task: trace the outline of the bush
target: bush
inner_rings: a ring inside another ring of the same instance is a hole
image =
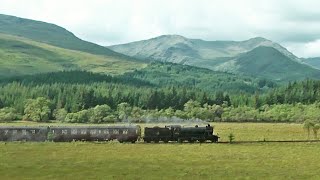
[[[6,107],[1,109],[0,110],[0,122],[5,122],[17,120],[19,116],[16,112],[17,111],[13,108]]]

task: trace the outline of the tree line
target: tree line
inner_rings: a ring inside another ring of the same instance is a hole
[[[112,76],[79,71],[63,72],[51,73],[6,79],[0,81],[0,121],[7,121],[20,119],[38,121],[57,120],[67,122],[92,122],[96,123],[125,121],[129,120],[136,121],[159,121],[177,118],[186,120],[199,119],[211,121],[254,122],[303,122],[307,120],[317,121],[320,98],[320,80],[308,80],[292,83],[271,89],[266,88],[267,81],[263,80],[257,81],[259,87],[253,92],[241,91],[224,91],[213,89],[207,90],[201,86],[196,86],[180,83],[186,80],[176,79],[177,84],[170,81],[160,81],[155,76],[153,80],[147,80],[151,77],[140,72],[135,72],[139,75]],[[46,115],[38,114],[34,116],[33,112],[42,112]],[[165,69],[171,66],[160,66]],[[172,68],[167,71],[178,71]],[[178,72],[188,71],[188,68]]]

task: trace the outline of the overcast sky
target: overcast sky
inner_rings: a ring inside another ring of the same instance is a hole
[[[197,38],[207,40],[245,40],[254,37],[260,36],[279,43],[287,48],[299,57],[309,57],[320,56],[320,0],[0,0],[0,13],[11,15],[53,23],[64,27],[69,30],[82,39],[94,42],[103,45],[108,45],[117,44],[146,39],[165,34],[178,34],[190,38]]]

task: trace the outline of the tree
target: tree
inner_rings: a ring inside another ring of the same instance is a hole
[[[306,128],[308,135],[308,139],[310,139],[310,132],[312,128],[313,130],[314,124],[315,126],[314,122],[310,121],[311,120],[307,120],[304,122],[304,126],[303,126],[305,130]]]
[[[164,114],[166,117],[171,118],[174,116],[175,112],[173,108],[172,107],[168,107],[170,108],[165,109]]]
[[[184,104],[184,111],[186,112],[188,119],[192,118],[196,118],[197,116],[198,111],[199,113],[199,108],[201,107],[199,102],[198,101],[190,100],[188,102]]]
[[[23,119],[26,120],[28,120],[40,122],[47,121],[49,120],[49,116],[51,112],[50,105],[51,104],[49,100],[43,97],[39,97],[36,99],[31,99],[27,100],[26,105],[25,103],[24,115]]]
[[[17,114],[15,109],[13,108],[6,107],[1,109],[0,110],[0,122],[2,121],[4,122],[16,120],[18,116],[18,114]]]
[[[62,109],[58,109],[54,110],[54,111],[53,115],[56,120],[60,121],[64,121],[68,113],[64,108],[60,108]]]
[[[320,124],[315,124],[312,129],[314,134],[315,139],[318,139],[317,135],[320,128]]]
[[[141,120],[142,115],[143,117],[144,112],[141,108],[137,107],[133,107],[132,109],[131,116],[135,122],[140,122]]]
[[[130,115],[131,115],[132,109],[132,108],[128,103],[124,102],[119,104],[118,104],[117,108],[118,114],[120,119],[125,120],[127,120]]]
[[[103,122],[104,118],[110,115],[111,115],[111,110],[110,106],[106,105],[97,105],[94,109],[93,107],[93,112],[91,117],[90,118],[90,122],[95,123],[99,123]]]
[[[224,97],[224,93],[222,91],[218,91],[215,96],[215,104],[220,105],[222,105],[225,98]]]

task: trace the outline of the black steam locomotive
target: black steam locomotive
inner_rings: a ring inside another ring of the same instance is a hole
[[[141,136],[141,127],[137,125],[135,126],[132,125],[128,126],[62,126],[36,127],[6,126],[0,126],[0,141],[34,141],[38,142],[49,141],[59,142],[82,141],[107,141],[116,140],[120,142],[128,142],[135,143]],[[214,135],[213,128],[209,125],[202,127],[194,126],[196,127],[183,127],[179,125],[172,125],[168,126],[162,127],[145,128],[143,140],[148,143],[153,142],[157,143],[161,141],[165,143],[170,141],[175,142],[193,142],[197,141],[202,142],[208,141],[217,142],[219,138],[217,135]]]
[[[213,127],[208,124],[208,125],[204,127],[200,127],[196,125],[195,127],[182,127],[179,125],[174,125],[162,127],[157,127],[150,128],[146,127],[145,129],[144,136],[143,138],[145,142],[150,143],[151,141],[157,143],[162,140],[165,144],[166,143],[170,141],[180,142],[181,143],[186,141],[192,143],[196,141],[198,141],[202,143],[209,140],[209,141],[214,142],[218,142],[219,137],[213,133]]]

